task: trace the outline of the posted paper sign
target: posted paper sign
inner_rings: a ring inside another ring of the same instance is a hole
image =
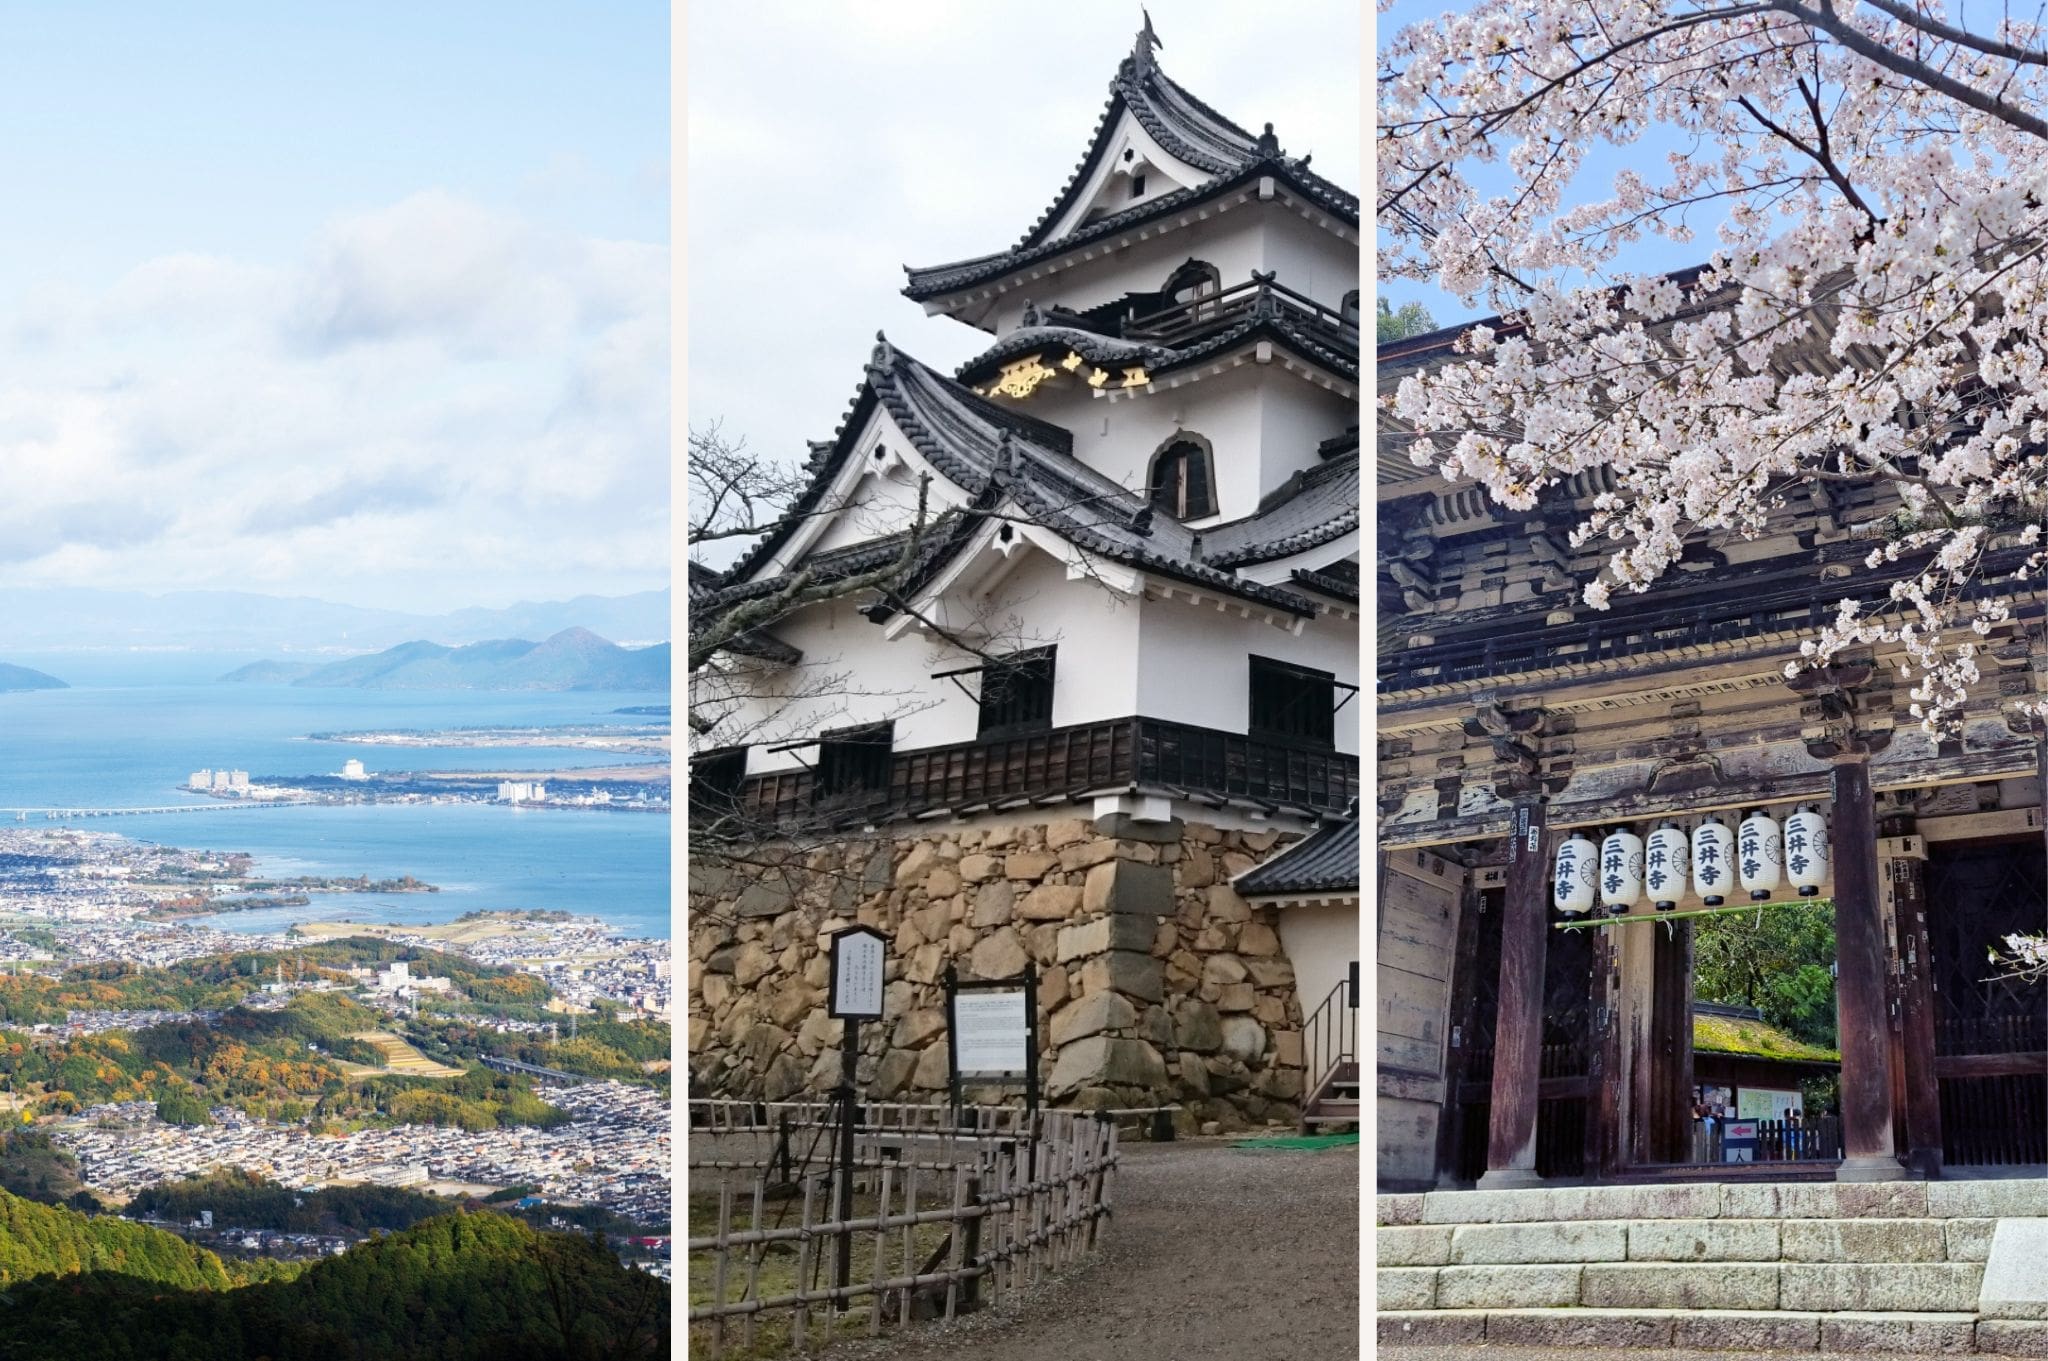
[[[1021,990],[998,992],[959,992],[954,999],[954,1043],[957,1069],[962,1073],[1016,1073],[1026,1071],[1029,1040],[1025,993]]]
[[[856,927],[839,933],[832,938],[832,984],[828,1014],[834,1017],[877,1018],[883,1014],[885,938],[870,928]]]

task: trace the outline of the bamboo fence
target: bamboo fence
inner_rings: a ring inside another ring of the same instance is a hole
[[[947,1107],[869,1104],[858,1109],[852,1205],[837,1204],[838,1112],[830,1104],[692,1101],[689,1151],[692,1201],[708,1211],[715,1194],[716,1226],[688,1238],[692,1342],[713,1357],[758,1355],[757,1346],[784,1329],[798,1351],[856,1327],[877,1336],[883,1326],[954,1316],[1031,1285],[1078,1260],[1096,1245],[1106,1225],[1118,1152],[1115,1124],[1087,1113],[976,1107],[955,1114]],[[845,1244],[851,1268],[847,1285],[836,1286],[836,1253]]]

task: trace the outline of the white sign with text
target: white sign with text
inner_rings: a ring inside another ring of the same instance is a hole
[[[954,998],[954,1044],[957,1070],[963,1074],[1021,1073],[1028,1067],[1029,1030],[1024,991],[961,991]]]

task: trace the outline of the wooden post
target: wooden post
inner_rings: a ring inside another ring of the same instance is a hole
[[[1487,1170],[1478,1181],[1479,1189],[1502,1189],[1540,1185],[1535,1165],[1549,895],[1545,804],[1534,798],[1514,806],[1504,909],[1488,1146]]]
[[[1693,957],[1692,922],[1680,920],[1654,929],[1649,1059],[1648,1157],[1660,1163],[1689,1162],[1691,1157],[1692,1017],[1691,997]]]
[[[1595,935],[1593,1005],[1594,1034],[1591,1046],[1585,1165],[1589,1176],[1596,1179],[1614,1176],[1622,1167],[1621,1096],[1622,1065],[1618,955],[1621,945],[1618,932],[1602,930]]]
[[[1907,1165],[1915,1177],[1937,1180],[1941,1175],[1943,1150],[1935,1056],[1934,1000],[1925,892],[1925,844],[1913,832],[1909,817],[1890,830],[1885,866],[1893,910],[1899,978],[1900,1023],[1898,1053],[1901,1082],[1896,1093],[1902,1108]]]
[[[1466,1116],[1462,1090],[1469,1070],[1477,992],[1475,974],[1479,931],[1485,908],[1484,891],[1476,885],[1476,876],[1469,875],[1460,897],[1451,979],[1451,995],[1442,1100],[1439,1111],[1436,1185],[1447,1190],[1458,1185],[1458,1168]]]
[[[1837,1002],[1844,1159],[1836,1178],[1842,1181],[1900,1180],[1906,1174],[1895,1153],[1890,1077],[1885,952],[1880,913],[1877,850],[1877,821],[1866,753],[1837,758],[1832,773],[1834,862],[1837,951]]]

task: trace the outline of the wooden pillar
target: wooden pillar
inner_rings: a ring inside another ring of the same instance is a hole
[[[1935,1059],[1934,1002],[1924,886],[1925,842],[1912,834],[1912,820],[1903,818],[1897,827],[1888,827],[1884,865],[1894,921],[1899,1015],[1897,1055],[1901,1081],[1894,1090],[1900,1100],[1907,1166],[1916,1178],[1939,1179],[1942,1166],[1942,1141]]]
[[[1461,897],[1452,972],[1443,1096],[1438,1125],[1437,1186],[1449,1190],[1459,1185],[1458,1166],[1468,1116],[1462,1090],[1469,1074],[1477,998],[1476,976],[1479,938],[1485,912],[1485,898],[1476,873],[1468,876]]]
[[[1535,1160],[1550,889],[1545,809],[1540,799],[1518,802],[1513,811],[1502,929],[1502,942],[1491,1095],[1487,1169],[1477,1184],[1482,1190],[1540,1185]]]
[[[1895,1153],[1890,1062],[1886,956],[1879,898],[1876,815],[1866,752],[1836,758],[1832,774],[1838,1025],[1842,1125],[1845,1157],[1836,1177],[1843,1182],[1903,1179],[1905,1172]]]
[[[1686,921],[1653,926],[1654,941],[1649,1060],[1648,1157],[1659,1164],[1691,1161],[1692,1017],[1693,923]]]
[[[1622,1165],[1621,1108],[1621,1080],[1622,1076],[1619,1009],[1618,928],[1603,928],[1595,934],[1593,972],[1593,1036],[1588,1073],[1589,1086],[1585,1164],[1588,1176],[1597,1179],[1614,1176]]]

